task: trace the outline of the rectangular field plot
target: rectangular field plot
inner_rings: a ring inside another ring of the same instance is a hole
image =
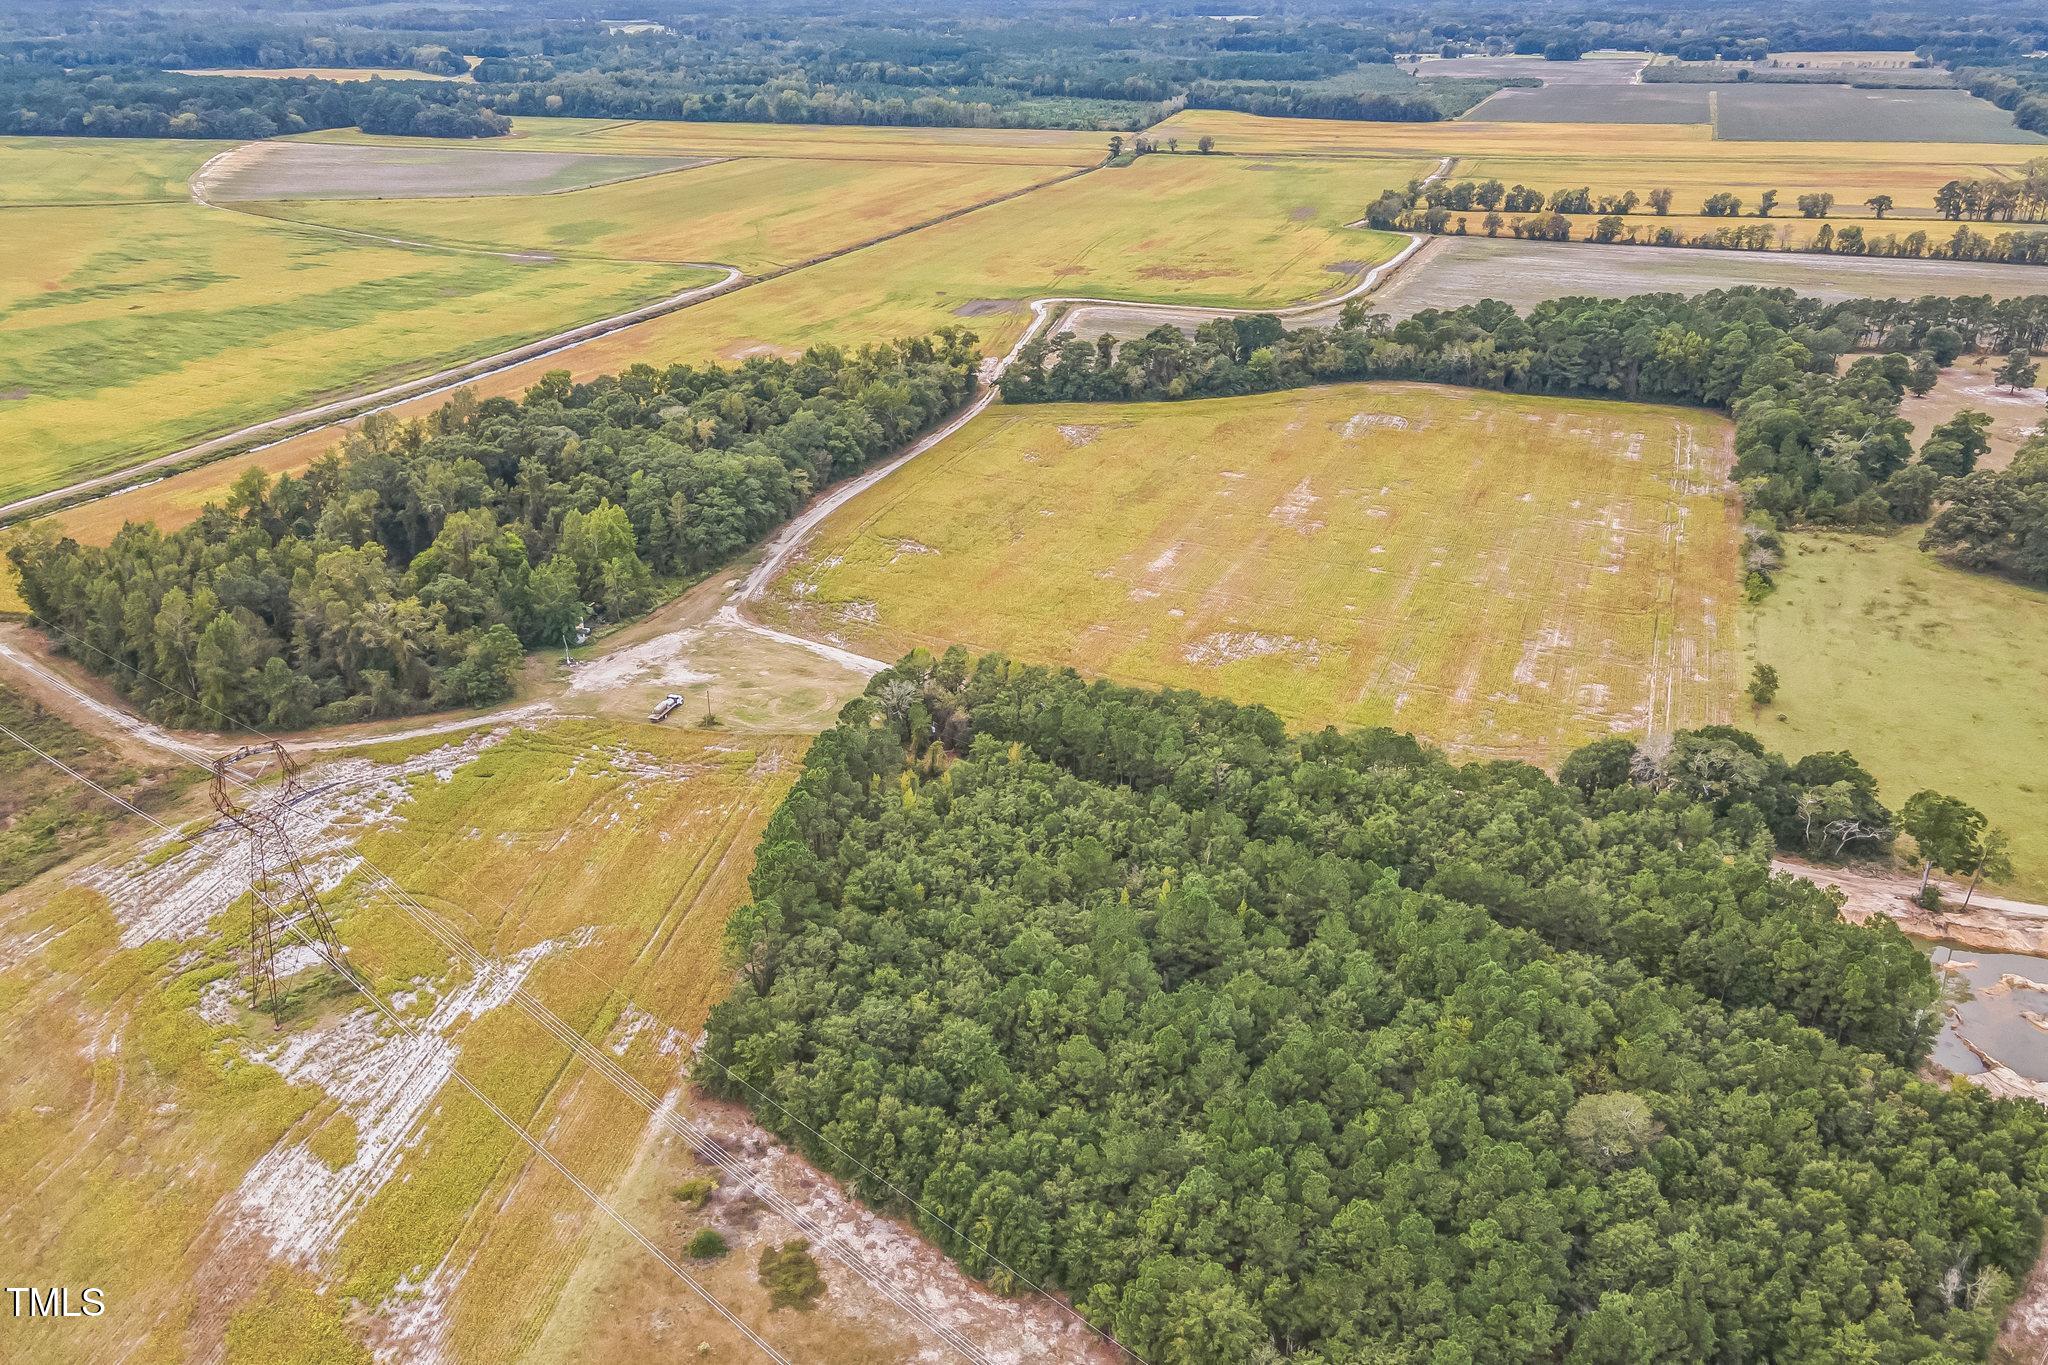
[[[1702,88],[1714,90],[1716,138],[1727,140],[1788,141],[1963,142],[2048,145],[2048,140],[2018,128],[2008,112],[1959,90],[1856,89],[1848,86],[1745,83]]]
[[[1502,91],[1465,116],[1472,121],[1572,123],[1697,124],[1711,121],[1709,87],[1670,84],[1582,83],[1551,83],[1535,89],[1510,88]]]
[[[2048,292],[2048,269],[1990,263],[1861,258],[1795,253],[1769,253],[1533,242],[1479,237],[1437,237],[1369,299],[1373,309],[1401,318],[1428,308],[1452,308],[1492,298],[1524,308],[1547,299],[1580,295],[1616,298],[1651,292],[1690,294],[1741,285],[1789,289],[1831,302],[1854,298],[1917,298],[1925,295],[2015,297]]]
[[[880,656],[955,643],[1140,683],[1191,686],[1271,706],[1295,725],[1383,724],[1416,731],[1459,752],[1552,760],[1592,737],[1724,719],[1736,686],[1735,511],[1724,495],[1727,424],[1702,413],[1644,405],[1517,397],[1411,384],[1370,384],[1179,404],[1003,406],[838,511],[775,590],[769,609],[796,628]]]
[[[258,211],[379,235],[478,247],[639,260],[716,261],[753,273],[794,263],[1041,183],[1066,172],[1063,167],[744,158],[701,167],[686,174],[648,176],[572,193],[492,194],[428,204],[393,202],[282,203]],[[539,153],[493,161],[539,159]],[[595,161],[654,160],[604,157]]]
[[[814,159],[895,160],[1056,164],[1079,166],[1100,164],[1106,152],[1106,135],[1090,132],[1041,129],[902,128],[824,125],[524,117],[515,119],[511,137],[479,140],[472,148],[490,152],[547,151],[632,154],[786,155]],[[331,145],[371,143],[446,148],[445,139],[373,137],[351,128],[309,134],[294,141]]]
[[[263,141],[246,144],[207,172],[206,193],[215,200],[452,198],[476,195],[527,195],[548,194],[702,165],[704,158],[551,152],[487,153],[459,145],[436,149],[413,146],[332,145],[284,141]]]

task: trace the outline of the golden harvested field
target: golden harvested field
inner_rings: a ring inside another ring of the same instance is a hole
[[[1066,172],[1062,168],[1033,165],[789,160],[750,157],[568,193],[414,201],[280,202],[249,207],[268,216],[327,224],[364,232],[460,245],[643,261],[699,261],[735,265],[751,274],[772,270],[1039,184]]]
[[[1455,157],[1451,179],[1497,178],[1546,190],[1587,186],[1602,194],[1672,186],[1680,209],[1695,209],[1708,194],[1727,190],[1752,205],[1761,189],[1781,190],[1780,217],[1797,213],[1792,204],[1798,193],[1831,191],[1844,213],[1863,213],[1863,200],[1879,192],[1892,194],[1901,213],[1918,210],[1931,215],[1934,191],[1949,179],[1998,175],[2048,152],[2041,144],[1715,141],[1709,124],[1585,124],[1480,122],[1380,124],[1298,119],[1263,119],[1231,112],[1200,110],[1179,113],[1152,130],[1158,137],[1176,133],[1186,143],[1205,133],[1216,137],[1219,152],[1330,156],[1411,152]]]
[[[1737,685],[1736,512],[1723,495],[1729,428],[1721,419],[1678,408],[1499,395],[1413,384],[1368,384],[1177,404],[996,406],[958,436],[846,505],[822,527],[768,604],[774,617],[877,657],[958,643],[1138,683],[1183,685],[1269,705],[1295,725],[1386,724],[1414,731],[1460,752],[1553,761],[1592,737],[1725,720]]]
[[[511,136],[465,144],[499,151],[540,150],[649,154],[796,156],[800,158],[1057,164],[1077,167],[1098,164],[1106,154],[1106,134],[1038,129],[905,128],[822,125],[791,125],[562,118],[518,118]],[[372,137],[350,128],[304,135],[300,140],[320,142],[373,142],[380,145],[443,146],[445,139]]]
[[[1400,158],[1280,163],[1184,155],[1147,157],[1131,167],[1076,178],[714,299],[479,382],[479,394],[518,394],[551,369],[569,369],[579,378],[648,363],[731,361],[762,353],[793,353],[819,341],[851,343],[918,334],[946,324],[972,327],[992,354],[1008,348],[1030,320],[1024,300],[1054,293],[1093,293],[1158,301],[1271,307],[1340,291],[1359,273],[1398,251],[1402,237],[1343,226],[1385,187],[1424,172],[1428,163]],[[72,535],[108,539],[126,519],[182,525],[253,463],[273,473],[307,465],[339,438],[322,430],[58,515]],[[432,397],[402,406],[401,415],[421,414],[444,400]]]
[[[580,260],[539,261],[411,249],[345,238],[184,203],[13,209],[6,216],[14,253],[0,291],[0,502],[145,458],[225,427],[277,415],[301,403],[507,346],[715,279],[711,272]]]

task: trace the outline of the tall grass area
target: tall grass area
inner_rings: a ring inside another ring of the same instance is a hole
[[[1775,749],[1793,754],[1840,747],[1854,752],[1880,779],[1884,798],[1895,809],[1915,790],[1934,787],[1973,803],[2011,836],[2015,873],[2008,890],[2037,899],[2048,896],[2048,712],[2044,705],[2044,659],[2048,659],[2048,595],[2000,579],[1951,569],[1919,551],[1911,531],[1890,538],[1808,535],[1793,538],[1792,559],[1778,590],[1753,612],[1749,636],[1757,659],[1778,669],[1782,689],[1754,726]]]

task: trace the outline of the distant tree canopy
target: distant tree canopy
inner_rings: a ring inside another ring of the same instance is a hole
[[[380,416],[303,474],[269,481],[254,470],[190,526],[170,534],[131,523],[102,549],[33,528],[9,549],[27,605],[64,649],[167,722],[215,727],[229,721],[285,728],[495,701],[509,693],[524,647],[560,643],[593,611],[615,619],[647,608],[662,581],[710,569],[781,522],[815,489],[859,470],[955,411],[972,392],[979,355],[971,334],[950,328],[926,338],[850,351],[820,346],[796,361],[754,358],[734,369],[640,366],[581,385],[551,373],[518,401],[460,396],[424,422],[404,425]]]
[[[1751,508],[1778,519],[1857,524],[1922,519],[1945,468],[1914,469],[1910,426],[1898,413],[1919,352],[1950,361],[1967,344],[2031,348],[2048,338],[2048,295],[2012,300],[1856,301],[1827,305],[1783,291],[1743,287],[1688,298],[1665,294],[1617,300],[1576,297],[1542,302],[1523,314],[1498,301],[1420,313],[1397,323],[1353,305],[1335,329],[1287,329],[1271,314],[1213,320],[1188,335],[1168,326],[1123,343],[1066,336],[1034,340],[1000,381],[1005,402],[1114,401],[1222,396],[1357,379],[1410,379],[1534,393],[1563,393],[1705,405],[1736,418],[1736,474]],[[1860,345],[1883,350],[1840,368],[1841,357]],[[1952,432],[1936,438],[1946,460]]]
[[[499,136],[511,130],[508,118],[481,105],[472,88],[448,82],[367,81],[345,82],[293,77],[205,77],[153,71],[59,72],[48,68],[0,63],[0,133],[78,136],[258,139],[329,128],[352,127],[379,134],[467,138]]]
[[[1792,11],[1741,0],[1716,5],[1710,16],[1676,5],[1617,13],[1611,6],[1544,0],[1486,11],[1375,7],[1311,0],[1265,15],[1214,16],[1151,7],[1140,22],[1111,0],[945,10],[911,0],[877,0],[849,13],[794,0],[657,11],[644,20],[612,20],[575,7],[355,5],[117,7],[52,0],[17,0],[0,11],[0,67],[19,65],[47,77],[201,67],[387,67],[459,75],[474,55],[475,95],[498,113],[835,124],[1027,126],[1140,130],[1184,107],[1231,108],[1272,115],[1405,120],[1451,117],[1519,76],[1414,80],[1392,70],[1397,54],[1469,55],[1528,54],[1565,62],[1599,46],[1670,53],[1692,61],[1756,58],[1771,50],[1909,50],[1924,46],[1964,66],[1972,90],[2012,110],[2022,127],[2037,127],[2042,97],[2031,53],[2042,38],[2024,10],[1893,11],[1878,19],[1840,7]]]
[[[1166,1365],[1315,1362],[1959,1361],[1984,1359],[2004,1309],[2038,1251],[2048,1186],[2048,1112],[1916,1078],[1939,995],[1926,959],[1887,921],[1848,926],[1827,891],[1769,872],[1772,833],[1803,798],[1860,772],[1839,754],[1783,765],[1738,731],[1697,731],[1648,752],[1616,739],[1574,755],[1557,783],[1521,763],[1456,765],[1383,729],[1289,737],[1273,714],[1185,692],[1146,693],[953,651],[885,671],[820,740],[761,841],[749,904],[730,926],[740,982],[712,1015],[698,1076],[1000,1288],[1050,1283],[1142,1357]]]

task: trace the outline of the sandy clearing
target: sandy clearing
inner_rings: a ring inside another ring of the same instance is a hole
[[[408,1030],[396,1030],[379,1012],[364,1006],[325,1026],[309,1029],[251,1057],[292,1082],[317,1084],[356,1123],[357,1151],[349,1164],[333,1169],[298,1141],[272,1148],[244,1176],[231,1216],[238,1231],[262,1238],[272,1255],[317,1271],[355,1214],[396,1174],[409,1139],[453,1073],[460,1050],[452,1035],[464,1024],[508,1003],[535,966],[548,955],[588,944],[588,934],[543,942],[469,973],[459,986],[436,992],[432,1009]]]
[[[73,881],[103,894],[121,927],[123,947],[158,939],[182,940],[195,937],[246,893],[251,872],[246,836],[222,821],[187,842],[178,831],[152,837],[127,861],[85,869]],[[365,828],[387,828],[402,822],[401,809],[410,799],[409,781],[466,763],[510,733],[502,727],[389,765],[356,758],[323,765],[301,774],[305,790],[288,808],[288,821],[300,859],[317,894],[340,886],[363,862],[354,849],[356,836]]]
[[[456,144],[446,148],[267,140],[248,143],[208,162],[194,178],[193,193],[200,201],[217,203],[304,199],[414,199],[562,193],[710,164],[712,157],[485,150]]]

